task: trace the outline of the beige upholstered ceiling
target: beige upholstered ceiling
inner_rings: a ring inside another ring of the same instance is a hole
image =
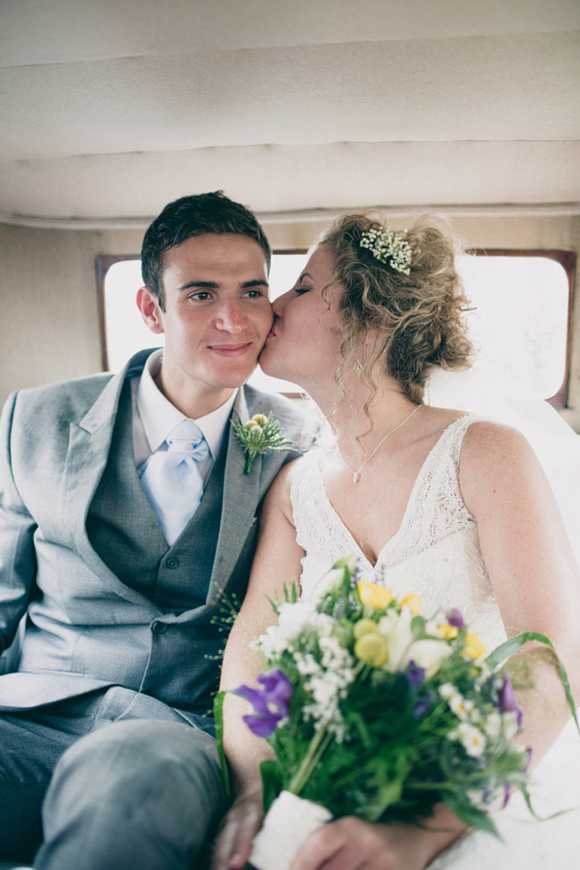
[[[173,197],[218,187],[262,213],[350,208],[362,205],[405,206],[514,204],[575,210],[580,199],[580,2],[569,0],[227,0],[0,0],[0,221],[47,224],[72,219],[143,223]]]

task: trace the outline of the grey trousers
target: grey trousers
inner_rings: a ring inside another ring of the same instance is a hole
[[[44,840],[33,865],[40,870],[163,870],[203,870],[213,834],[228,804],[213,738],[186,722],[179,713],[154,699],[118,687],[92,698],[76,699],[25,715],[0,715],[0,859],[30,861],[40,841],[40,809],[46,791],[42,813]]]

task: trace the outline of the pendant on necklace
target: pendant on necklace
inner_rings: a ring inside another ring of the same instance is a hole
[[[392,429],[386,433],[373,450],[363,461],[358,470],[354,471],[345,461],[336,442],[334,445],[338,453],[339,458],[344,467],[352,473],[353,477],[353,483],[356,484],[362,471],[367,463],[371,460],[385,441],[398,430],[419,410],[422,405],[417,405],[401,422]]]

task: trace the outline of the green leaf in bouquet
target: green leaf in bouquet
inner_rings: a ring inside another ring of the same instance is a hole
[[[477,783],[474,779],[474,774],[477,780],[481,769],[477,759],[468,757],[458,743],[446,740],[439,748],[438,762],[440,767],[443,779],[457,784],[458,788],[469,788],[476,787]]]
[[[497,667],[521,649],[525,643],[534,641],[548,647],[552,652],[555,658],[560,678],[566,695],[567,701],[577,728],[580,734],[580,724],[577,717],[574,699],[571,692],[569,680],[566,670],[551,641],[545,635],[531,631],[521,633],[514,637],[509,639],[501,645],[486,658],[487,665],[491,668]]]
[[[225,786],[226,792],[229,796],[231,794],[230,787],[229,778],[226,760],[223,742],[223,708],[225,697],[225,691],[221,691],[216,694],[214,701],[214,712],[216,732],[216,744],[220,769]]]
[[[486,831],[502,841],[504,841],[490,815],[473,806],[465,796],[459,793],[450,791],[445,791],[442,796],[444,801],[455,815],[468,826],[480,829]]]
[[[296,603],[300,596],[300,591],[296,581],[292,581],[289,591],[286,583],[284,586],[284,601],[287,603]]]
[[[364,816],[370,821],[377,821],[389,807],[400,801],[403,790],[403,785],[410,769],[410,765],[406,753],[402,751],[394,755],[394,765],[377,765],[375,774],[370,783],[376,790],[375,806],[369,806]]]
[[[520,789],[528,809],[533,817],[538,821],[548,821],[573,811],[577,810],[577,807],[572,807],[555,812],[546,817],[539,816],[536,812],[532,804],[530,795],[526,787],[524,786],[519,788]]]
[[[282,776],[277,763],[271,760],[261,762],[260,769],[263,791],[263,800],[264,810],[266,813],[273,802],[283,789],[283,785]]]
[[[306,784],[307,784],[313,771],[317,769],[320,761],[328,745],[333,740],[333,736],[327,730],[321,729],[316,732],[300,765],[288,786],[288,790],[297,795],[302,793]]]
[[[396,780],[382,784],[377,792],[376,799],[374,803],[369,802],[367,797],[366,805],[364,811],[359,813],[368,821],[373,822],[379,821],[387,809],[394,804],[398,803],[401,797],[402,791],[402,785],[401,781]]]
[[[283,587],[283,603],[296,603],[299,598],[299,589],[295,581],[292,581],[289,588],[285,583]],[[281,604],[276,594],[276,598],[271,598],[267,595],[266,598],[273,612],[278,615]]]
[[[350,730],[356,734],[360,741],[364,749],[374,749],[374,743],[370,735],[363,716],[356,710],[349,710],[345,718],[346,723]]]
[[[415,638],[417,638],[423,634],[424,634],[426,621],[423,617],[419,615],[415,615],[411,622],[411,630]]]

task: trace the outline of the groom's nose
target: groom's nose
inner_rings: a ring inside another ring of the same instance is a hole
[[[239,302],[235,300],[228,299],[221,302],[215,316],[215,324],[219,329],[234,333],[240,332],[247,327],[247,316]]]

